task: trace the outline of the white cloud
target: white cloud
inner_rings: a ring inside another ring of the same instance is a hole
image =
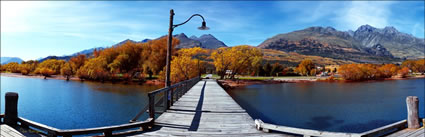
[[[367,1],[352,1],[351,4],[347,5],[347,7],[341,8],[336,15],[336,17],[332,20],[335,21],[338,28],[347,30],[348,29],[352,29],[352,30],[356,29],[360,26],[363,25],[368,24],[375,27],[382,28],[388,25],[390,21],[389,20],[391,13],[390,6],[395,2],[381,1],[373,1],[375,2]]]
[[[38,1],[34,2],[22,1],[1,1],[1,33],[26,33],[30,32],[51,34],[103,40],[108,40],[105,38],[116,37],[111,35],[117,32],[127,32],[129,33],[140,32],[149,30],[158,29],[158,23],[148,20],[141,20],[140,17],[136,18],[126,17],[132,15],[136,12],[130,8],[123,10],[109,10],[120,7],[113,4],[116,3],[92,2],[76,2],[64,1],[56,2],[52,1],[48,2],[42,2]],[[101,37],[95,36],[97,35],[104,35]],[[144,36],[148,38],[153,36]]]

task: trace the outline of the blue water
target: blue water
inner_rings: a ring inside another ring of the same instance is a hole
[[[48,79],[47,80],[34,78],[18,78],[1,76],[1,113],[4,113],[4,96],[6,92],[16,92],[19,94],[18,109],[18,115],[27,119],[60,129],[70,129],[96,127],[128,123],[148,102],[147,93],[161,87],[159,86],[135,85],[112,84],[107,83],[71,81]],[[142,120],[147,118],[147,114],[139,118]]]
[[[407,80],[395,80],[368,82],[342,83],[319,82],[305,83],[289,83],[262,85],[252,85],[227,91],[243,108],[247,109],[248,113],[254,118],[262,119],[264,122],[287,126],[320,130],[330,131],[359,133],[389,124],[397,121],[406,119],[407,115],[406,100],[406,96],[418,96],[420,101],[419,105],[420,113],[420,117],[424,118],[424,107],[425,103],[424,92],[424,87],[425,79],[411,79]]]

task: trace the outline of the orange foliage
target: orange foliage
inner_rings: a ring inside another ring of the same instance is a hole
[[[301,75],[312,76],[314,76],[316,73],[315,66],[311,59],[305,59],[307,60],[303,60],[298,66],[295,70],[295,71]]]
[[[408,67],[404,67],[397,72],[400,77],[405,78],[409,73],[409,68]]]
[[[374,80],[378,79],[389,78],[396,75],[399,69],[396,65],[392,64],[388,64],[380,66],[379,65],[371,64],[347,64],[345,65],[341,65],[338,71],[338,72],[344,79],[349,80]]]

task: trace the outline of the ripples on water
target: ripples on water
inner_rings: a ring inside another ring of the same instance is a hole
[[[19,116],[50,126],[62,129],[86,128],[121,124],[126,123],[136,115],[148,102],[147,93],[156,89],[161,88],[161,86],[133,85],[114,84],[108,83],[70,81],[50,79],[24,78],[7,77],[1,76],[1,113],[4,113],[4,94],[11,91],[19,93],[18,112]],[[139,119],[146,119],[148,115],[145,115]]]
[[[368,82],[338,83],[323,82],[301,83],[289,83],[262,85],[253,85],[228,91],[228,92],[243,108],[247,109],[248,113],[254,118],[259,118],[266,122],[280,125],[304,128],[320,130],[344,132],[362,132],[405,119],[407,114],[406,109],[406,96],[418,96],[420,101],[420,117],[424,117],[424,85],[425,79],[410,79],[408,80],[395,80]]]

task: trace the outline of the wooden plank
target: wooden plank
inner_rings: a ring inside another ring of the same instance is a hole
[[[155,125],[161,127],[158,131],[148,132],[134,136],[287,136],[282,134],[274,134],[266,133],[256,130],[253,119],[249,116],[247,112],[242,108],[229,96],[225,90],[221,88],[215,80],[204,80],[197,83],[185,94],[177,101],[164,113],[155,120]]]
[[[1,124],[0,127],[0,131],[1,129],[0,133],[2,136],[9,137],[25,137],[25,135],[24,135],[18,131],[11,127],[5,124]]]

